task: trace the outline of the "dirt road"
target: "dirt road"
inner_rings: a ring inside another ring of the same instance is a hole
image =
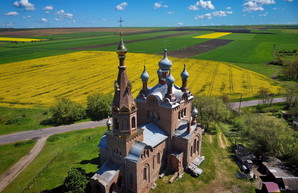
[[[0,178],[0,192],[4,190],[10,183],[12,181],[31,163],[40,152],[45,144],[46,140],[47,140],[48,136],[43,136],[37,140],[37,142],[30,152],[23,157],[13,166],[8,170],[1,175]]]

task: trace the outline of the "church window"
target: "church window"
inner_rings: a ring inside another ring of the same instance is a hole
[[[197,149],[198,153],[199,151],[200,145],[199,147],[200,143],[200,140],[198,138],[197,145]]]
[[[185,117],[186,115],[186,109],[185,107],[183,111],[184,115]]]
[[[143,179],[146,180],[147,180],[147,174],[148,170],[147,172],[147,167],[145,167],[143,173]]]
[[[114,121],[114,129],[118,129],[119,128],[119,124],[117,118],[115,118]]]
[[[133,175],[131,171],[130,173],[130,183],[132,186],[133,182]]]
[[[192,156],[193,152],[193,146],[191,146],[190,156]]]
[[[155,156],[153,156],[153,164],[152,165],[154,170],[155,166]]]
[[[161,158],[160,151],[157,156],[157,163],[160,164],[161,160]]]
[[[196,153],[197,149],[197,139],[195,139],[194,142],[193,147],[194,145],[194,153]]]
[[[136,123],[134,122],[136,122],[135,117],[132,117],[132,128],[135,128],[136,127]]]

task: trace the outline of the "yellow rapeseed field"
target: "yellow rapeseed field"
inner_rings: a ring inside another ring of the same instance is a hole
[[[195,38],[200,38],[213,39],[217,38],[231,34],[230,32],[215,32],[213,33],[208,34],[192,37]]]
[[[46,40],[44,39],[39,39],[25,38],[18,38],[4,37],[0,37],[0,41],[7,41],[12,42],[10,41],[24,42],[39,41]]]
[[[83,51],[74,53],[29,60],[20,62],[9,63],[0,65],[0,106],[23,107],[46,107],[54,103],[57,97],[67,97],[75,101],[85,103],[86,97],[93,92],[112,93],[114,88],[114,81],[116,80],[118,71],[118,59],[115,52],[92,51]],[[245,97],[250,97],[257,94],[259,87],[263,87],[267,88],[273,93],[278,93],[281,89],[280,84],[262,75],[232,65],[227,63],[193,59],[181,59],[168,57],[173,62],[172,73],[175,79],[175,85],[181,86],[181,81],[180,74],[183,68],[184,63],[187,64],[187,69],[190,75],[188,82],[188,87],[194,95],[221,95],[225,94],[233,98],[239,98],[241,93]],[[147,70],[150,76],[148,85],[153,86],[158,82],[157,73],[158,63],[162,58],[162,56],[136,53],[127,53],[126,63],[128,76],[132,83],[134,96],[136,96],[142,85],[140,78],[145,63]]]

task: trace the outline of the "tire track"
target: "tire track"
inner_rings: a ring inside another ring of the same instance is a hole
[[[253,88],[251,83],[251,79],[249,71],[246,75],[247,79],[248,86],[249,88],[249,92],[253,92]]]
[[[209,88],[207,96],[208,94],[210,96],[212,94],[214,82],[217,74],[218,73],[219,65],[220,64],[217,64],[215,69],[212,75],[212,78],[211,79]]]
[[[229,89],[230,89],[230,93],[233,93],[234,91],[233,82],[233,78],[232,67],[229,63],[229,82],[230,86]]]

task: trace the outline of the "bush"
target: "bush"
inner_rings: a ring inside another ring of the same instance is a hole
[[[52,113],[51,123],[58,125],[65,124],[69,124],[74,123],[74,122],[85,118],[86,117],[86,113],[84,107],[81,105],[70,100],[66,98],[61,98],[63,99],[58,99],[58,102],[51,107],[50,110]]]
[[[94,120],[100,120],[106,118],[111,115],[111,110],[112,98],[114,98],[110,95],[106,95],[97,93],[90,95],[87,98],[87,112],[88,116]]]
[[[85,191],[86,186],[88,182],[87,176],[85,170],[84,170],[80,168],[71,168],[68,172],[68,176],[66,177],[64,181],[64,185],[69,193],[84,193]]]

